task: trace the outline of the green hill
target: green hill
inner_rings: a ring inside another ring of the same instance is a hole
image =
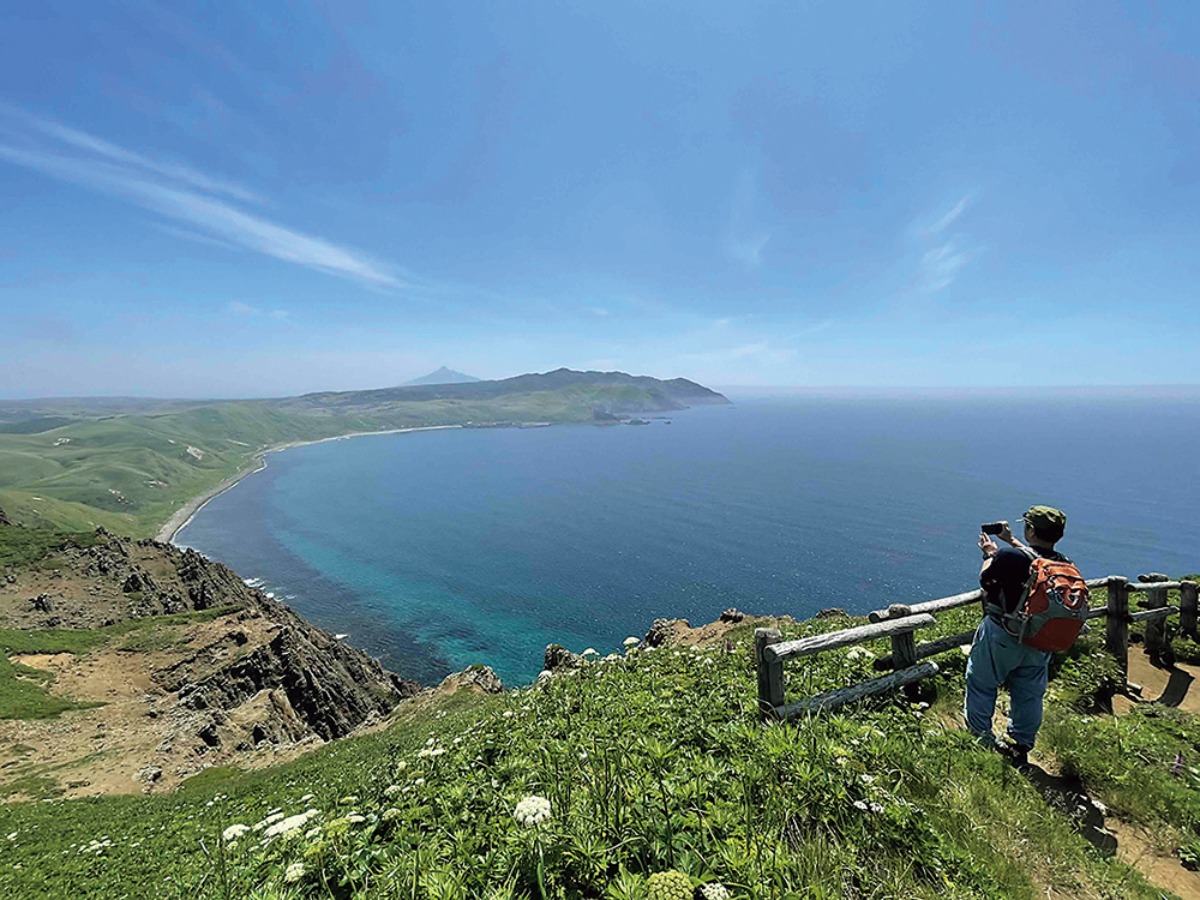
[[[535,422],[587,422],[603,415],[675,410],[700,403],[728,403],[724,397],[685,379],[666,381],[617,373],[558,371],[497,381],[403,387],[366,391],[312,394],[294,398],[212,402],[115,399],[0,402],[0,504],[15,520],[31,525],[86,531],[101,526],[132,536],[150,536],[186,502],[254,465],[260,454],[270,447],[355,433],[424,426]]]

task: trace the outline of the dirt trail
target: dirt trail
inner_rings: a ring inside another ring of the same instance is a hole
[[[1171,848],[1143,829],[1115,819],[1107,819],[1104,826],[1116,836],[1118,844],[1117,857],[1137,869],[1156,885],[1174,892],[1184,900],[1200,900],[1200,872],[1185,869]],[[1200,667],[1180,663],[1168,671],[1155,667],[1141,648],[1134,647],[1128,655],[1129,681],[1142,687],[1142,698],[1147,701],[1163,700],[1176,708],[1194,714],[1200,714]],[[1138,704],[1125,697],[1119,696],[1113,700],[1114,713],[1122,715],[1127,713]]]
[[[1200,872],[1185,869],[1169,847],[1161,846],[1152,836],[1142,829],[1114,819],[1106,821],[1106,828],[1115,835],[1118,843],[1117,856],[1123,862],[1135,868],[1155,885],[1171,891],[1184,900],[1200,900]]]
[[[1171,671],[1154,667],[1145,653],[1139,647],[1131,648],[1128,658],[1129,669],[1128,680],[1142,687],[1143,700],[1164,702],[1186,712],[1200,715],[1200,667],[1179,663]],[[1118,696],[1113,701],[1114,711],[1118,715],[1127,713],[1135,704],[1127,698]]]

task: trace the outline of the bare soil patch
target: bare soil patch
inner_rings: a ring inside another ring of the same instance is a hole
[[[1131,648],[1128,658],[1129,671],[1128,675],[1129,681],[1142,687],[1142,699],[1148,701],[1160,701],[1192,714],[1200,714],[1200,667],[1178,663],[1170,669],[1164,669],[1154,666],[1147,655],[1139,648]],[[1121,715],[1127,712],[1136,704],[1126,697],[1118,696],[1113,699],[1114,712]]]
[[[1172,891],[1184,900],[1200,900],[1200,873],[1186,869],[1170,849],[1143,829],[1111,818],[1106,823],[1106,828],[1117,836],[1117,855],[1120,860],[1137,869],[1156,886]]]

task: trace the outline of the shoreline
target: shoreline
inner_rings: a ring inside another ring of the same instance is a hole
[[[250,463],[212,488],[191,498],[172,514],[156,533],[154,539],[161,542],[175,544],[176,537],[209,502],[234,487],[247,477],[262,471],[267,467],[266,455],[298,447],[357,437],[462,428],[462,425],[433,425],[355,432],[307,441],[293,441],[274,445],[255,453]]]

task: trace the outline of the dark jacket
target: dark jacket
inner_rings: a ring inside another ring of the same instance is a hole
[[[1007,547],[998,551],[988,568],[981,573],[980,584],[985,592],[984,605],[985,611],[990,604],[999,607],[1007,614],[1015,611],[1030,572],[1030,559],[1024,552],[1012,547]],[[1031,548],[1038,556],[1059,561],[1069,561],[1067,557],[1056,551]]]

